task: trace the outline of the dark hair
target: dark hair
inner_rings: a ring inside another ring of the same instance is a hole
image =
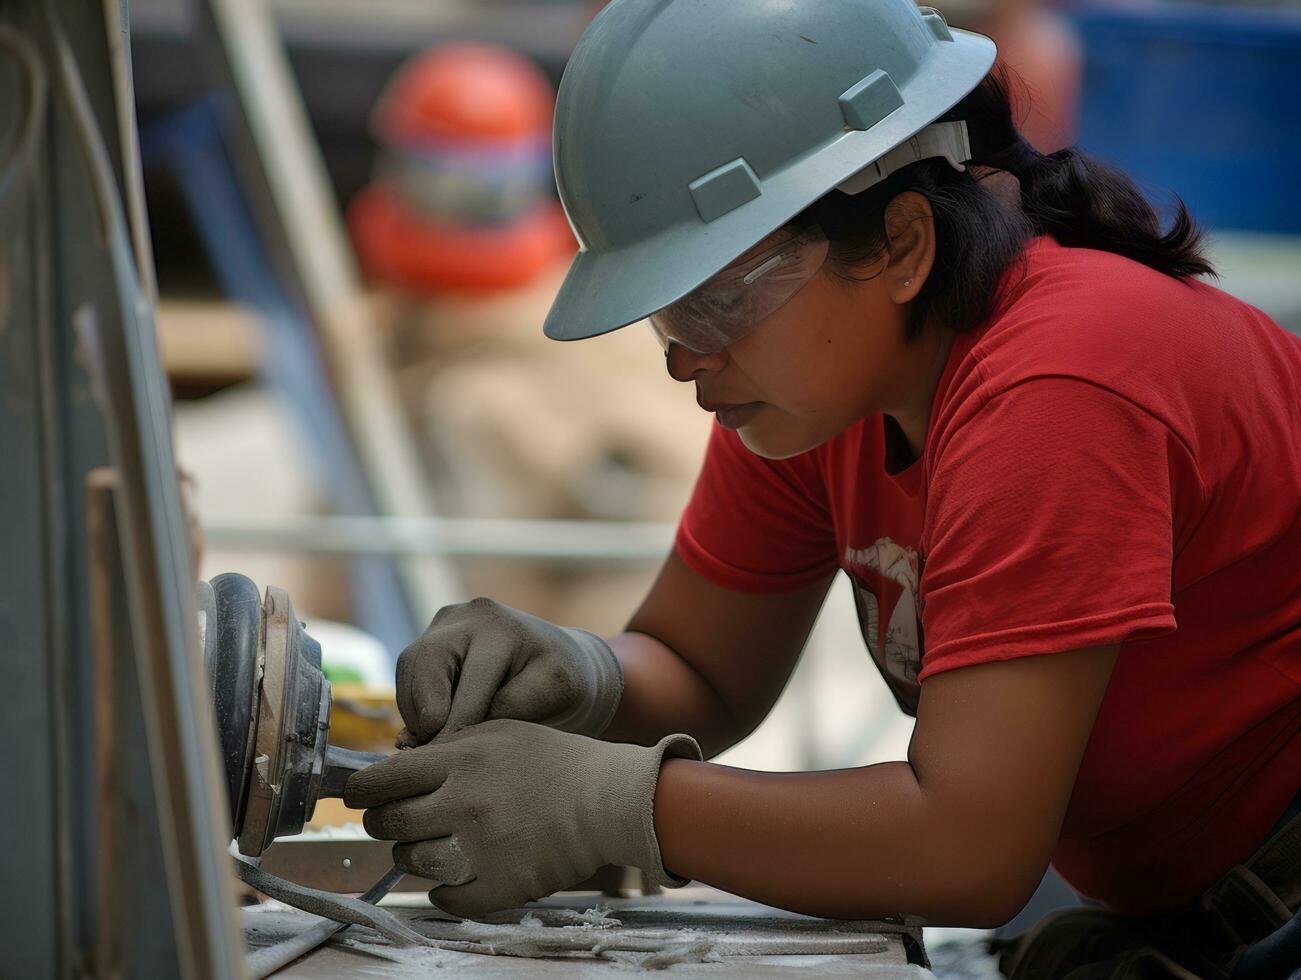
[[[930,199],[936,231],[936,253],[933,268],[910,310],[908,338],[917,337],[930,317],[961,333],[982,325],[997,307],[999,287],[1033,235],[1052,235],[1062,246],[1091,248],[1119,254],[1175,278],[1215,274],[1203,251],[1203,235],[1180,199],[1171,229],[1163,234],[1157,214],[1130,177],[1072,148],[1041,156],[1022,138],[1013,119],[1007,73],[999,67],[939,121],[966,120],[972,152],[970,167],[1001,169],[1019,178],[1021,208],[1009,207],[970,170],[959,172],[942,159],[920,160],[858,196],[833,190],[792,221],[797,226],[819,225],[831,242],[830,268],[849,278],[851,270],[878,259],[889,250],[884,227],[885,207],[899,194],[913,190]]]

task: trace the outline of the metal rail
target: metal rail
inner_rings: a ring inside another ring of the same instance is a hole
[[[674,526],[666,523],[460,518],[414,518],[339,516],[308,516],[262,521],[210,521],[203,529],[208,544],[214,548],[260,552],[279,551],[340,555],[436,555],[452,557],[505,558],[559,562],[649,562],[663,560],[672,548]]]

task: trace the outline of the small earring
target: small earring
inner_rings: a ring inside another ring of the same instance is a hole
[[[907,287],[911,286],[912,279],[908,279],[904,281],[904,286]]]

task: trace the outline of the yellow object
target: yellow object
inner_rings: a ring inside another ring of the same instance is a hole
[[[358,828],[362,825],[364,810],[348,808],[341,799],[327,798],[318,800],[312,818],[307,824],[307,829],[313,831],[321,831],[327,828],[342,828],[349,831]],[[358,830],[353,836],[360,836],[362,831]]]
[[[403,724],[397,708],[393,689],[354,683],[337,683],[332,685],[332,704],[329,742],[340,747],[364,751],[390,752],[394,749],[395,739]]]

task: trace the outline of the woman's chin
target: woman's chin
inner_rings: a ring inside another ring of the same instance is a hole
[[[817,438],[806,432],[797,432],[777,426],[763,424],[757,421],[739,428],[737,432],[743,445],[751,452],[760,457],[773,460],[779,460],[796,456],[813,449],[825,442],[825,438]]]

